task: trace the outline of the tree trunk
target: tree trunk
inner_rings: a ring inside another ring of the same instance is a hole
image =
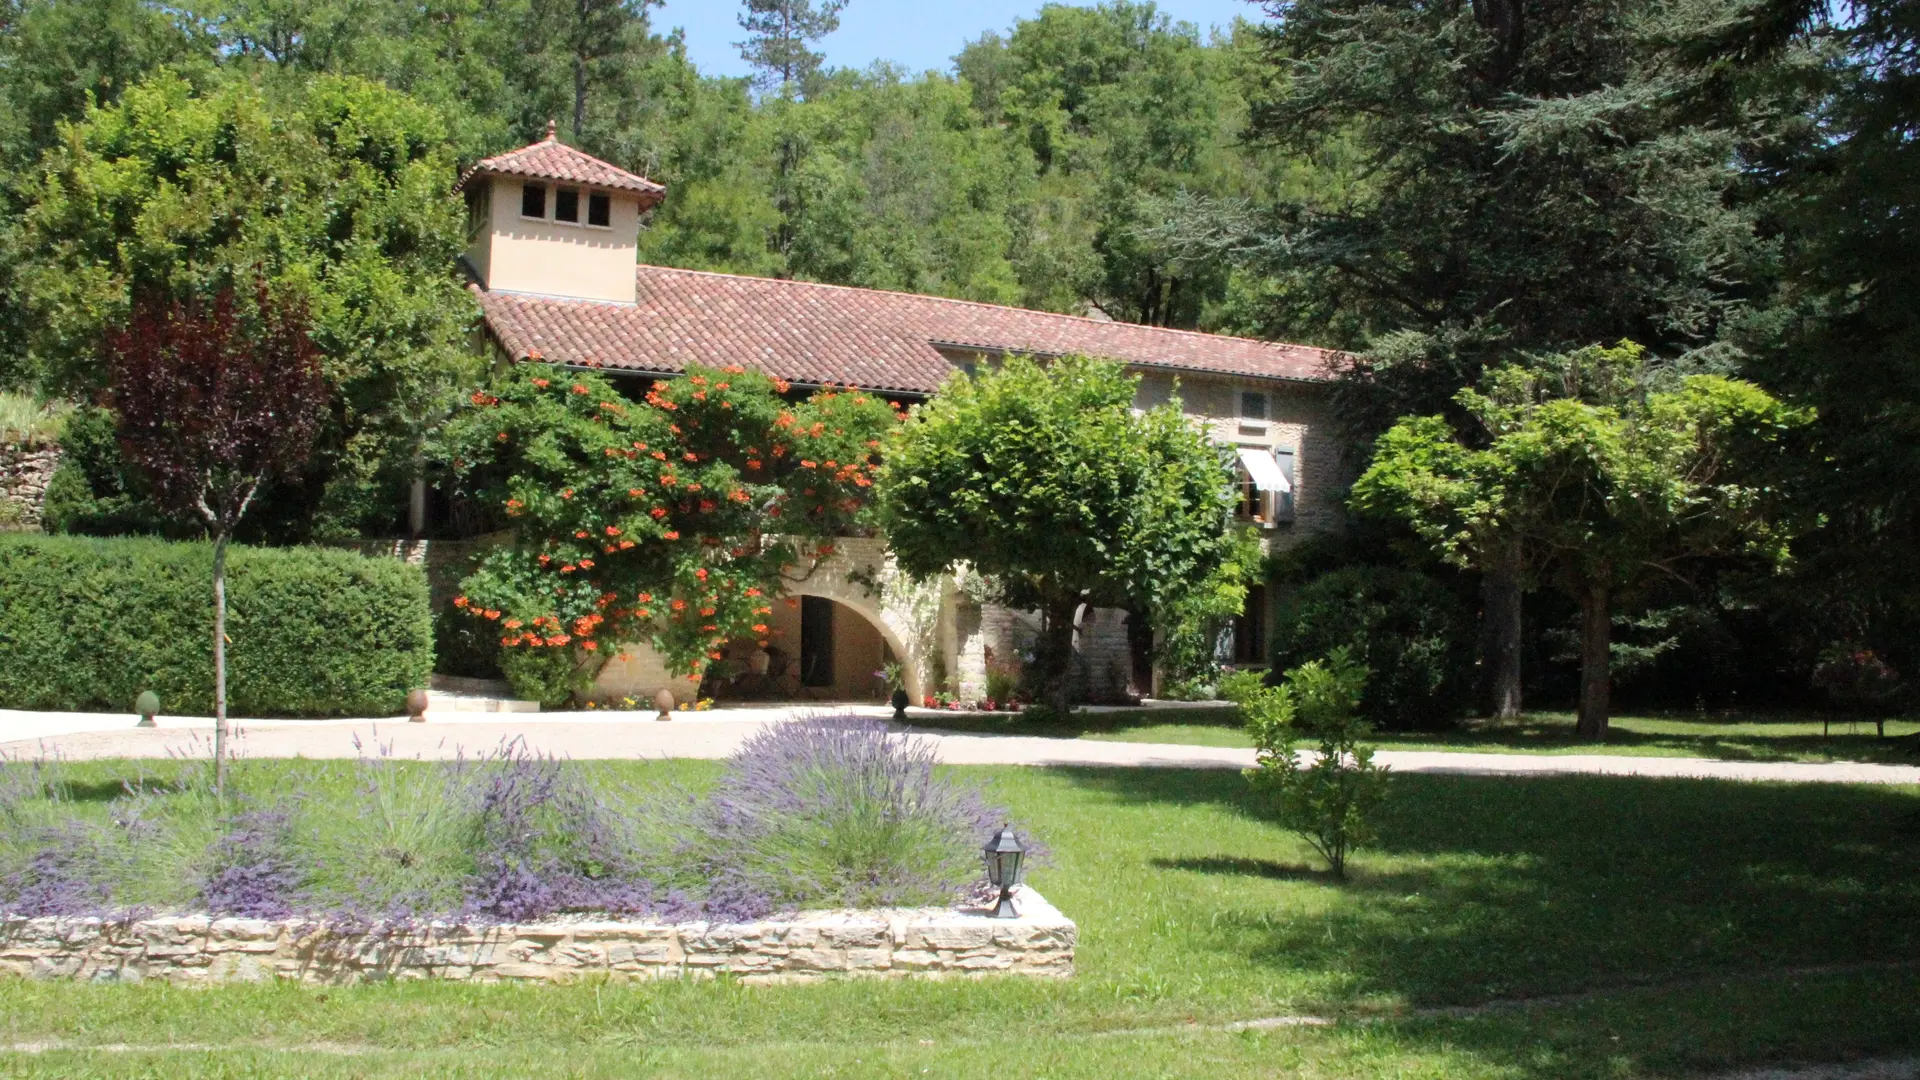
[[[1129,608],[1126,617],[1126,629],[1129,658],[1129,695],[1143,699],[1153,695],[1153,675],[1152,652],[1154,629],[1150,619],[1145,611]]]
[[[1043,624],[1038,658],[1042,665],[1041,701],[1065,717],[1070,707],[1070,686],[1072,666],[1074,619],[1081,602],[1077,594],[1069,593],[1063,596],[1048,598],[1042,607]]]
[[[576,53],[573,59],[574,86],[573,133],[573,142],[577,147],[582,141],[582,134],[584,126],[587,94],[587,76],[584,57]]]
[[[214,720],[215,793],[223,797],[227,778],[227,759],[226,630],[225,566],[227,538],[223,533],[215,535],[213,553],[214,641]]]
[[[1518,544],[1505,544],[1482,578],[1483,624],[1483,669],[1486,673],[1487,714],[1494,719],[1515,719],[1522,713],[1522,674],[1523,606],[1521,554]]]
[[[1610,616],[1608,590],[1604,584],[1588,584],[1581,598],[1581,686],[1576,735],[1585,740],[1604,741],[1607,735],[1610,691]]]

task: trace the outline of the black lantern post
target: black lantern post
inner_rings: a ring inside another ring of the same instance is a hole
[[[996,918],[1015,918],[1019,916],[1012,899],[1012,888],[1019,880],[1024,851],[1011,826],[1002,828],[985,846],[984,855],[989,882],[999,890],[998,903],[991,915]]]

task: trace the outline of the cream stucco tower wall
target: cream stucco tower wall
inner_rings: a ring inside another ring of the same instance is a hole
[[[490,290],[627,303],[635,300],[635,275],[641,200],[628,192],[598,190],[562,182],[492,175],[475,185],[472,230],[468,258],[483,286]],[[555,220],[556,195],[563,190],[577,192],[579,223]],[[596,193],[609,198],[610,219],[607,227],[586,224],[588,199]],[[535,218],[522,214],[524,185],[536,184],[542,188],[545,217]]]
[[[543,140],[475,163],[457,186],[466,198],[468,242],[465,258],[485,292],[633,304],[636,298],[637,241],[643,214],[662,200],[666,187],[561,143],[551,123]]]

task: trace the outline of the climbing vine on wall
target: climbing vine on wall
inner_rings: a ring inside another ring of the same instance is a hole
[[[588,680],[619,643],[643,642],[655,648],[674,671],[697,676],[731,639],[767,642],[772,601],[782,593],[781,570],[802,555],[831,554],[833,537],[867,532],[872,477],[899,406],[857,389],[828,387],[795,404],[786,383],[739,368],[690,368],[685,377],[654,382],[639,402],[625,397],[607,376],[526,362],[470,399],[442,433],[439,450],[461,492],[500,507],[514,526],[513,541],[490,552],[463,583],[456,607],[497,626],[508,666],[544,650],[572,660],[573,679]]]

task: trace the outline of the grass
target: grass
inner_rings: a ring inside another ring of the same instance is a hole
[[[39,446],[50,445],[57,440],[71,406],[65,403],[45,404],[33,396],[9,391],[0,391],[0,445],[22,445]]]
[[[757,989],[726,980],[637,986],[487,987],[417,983],[340,988],[263,985],[208,989],[0,982],[0,1043],[54,1044],[47,1053],[0,1053],[0,1076],[936,1076],[1495,1077],[1510,1080],[1655,1077],[1768,1061],[1826,1061],[1920,1050],[1920,920],[1920,789],[1592,777],[1506,778],[1400,775],[1381,821],[1381,846],[1356,856],[1350,885],[1329,883],[1297,840],[1272,825],[1237,775],[1216,770],[966,769],[1043,832],[1055,854],[1032,882],[1081,925],[1080,972],[1074,980],[825,984]],[[709,763],[596,763],[592,767],[644,783],[713,775]],[[1334,1025],[1231,1033],[1206,1026],[1295,1013],[1336,1018]],[[290,784],[317,767],[311,762],[246,762],[251,784]]]
[[[1885,738],[1877,738],[1872,721],[1843,718],[1824,720],[1816,714],[1664,714],[1615,716],[1607,742],[1598,745],[1575,738],[1572,713],[1542,712],[1509,722],[1472,722],[1455,732],[1376,733],[1372,739],[1383,749],[1545,754],[1591,754],[1698,757],[1734,761],[1856,761],[1920,764],[1920,740],[1905,737],[1920,734],[1920,720],[1888,719]],[[1243,748],[1251,746],[1234,708],[1197,707],[1079,713],[1063,721],[1032,723],[1018,714],[954,713],[926,726],[937,730]]]

